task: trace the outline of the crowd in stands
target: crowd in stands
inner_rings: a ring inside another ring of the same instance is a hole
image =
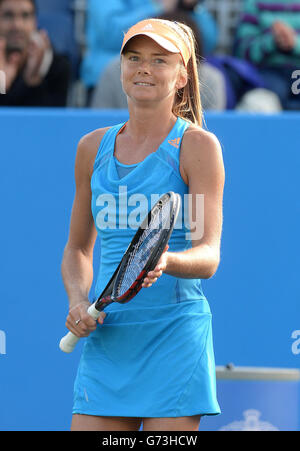
[[[300,0],[74,0],[0,0],[0,75],[0,84],[5,78],[5,86],[0,86],[0,106],[26,106],[57,107],[78,105],[77,97],[79,85],[85,94],[81,106],[91,108],[126,108],[127,104],[120,80],[120,49],[124,32],[137,21],[151,17],[183,22],[193,29],[197,44],[202,100],[204,111],[218,111],[231,110],[260,112],[295,111],[300,110],[300,94],[292,89],[294,74],[300,74]],[[235,30],[231,34],[231,46],[227,50],[222,49],[222,15],[218,15],[218,8],[225,8],[225,2],[229,10],[232,4],[239,6]]]

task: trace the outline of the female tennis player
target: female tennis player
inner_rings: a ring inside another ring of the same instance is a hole
[[[222,221],[222,204],[224,181],[224,170],[221,147],[216,137],[202,128],[202,115],[194,40],[191,30],[181,23],[150,19],[135,24],[125,35],[121,51],[121,75],[122,85],[128,99],[129,119],[125,124],[94,130],[79,141],[75,167],[76,192],[72,211],[69,238],[64,252],[62,273],[70,305],[66,324],[69,330],[79,337],[86,337],[75,383],[73,414],[71,430],[139,430],[143,422],[143,430],[186,431],[198,431],[201,415],[214,415],[220,413],[216,392],[211,313],[208,302],[202,290],[201,279],[208,279],[214,275],[219,264]],[[150,209],[152,200],[169,191],[180,194],[184,207],[181,212],[181,224],[175,228],[165,251],[155,269],[147,274],[143,288],[130,303],[122,305],[115,303],[108,306],[97,322],[86,313],[90,303],[88,297],[93,277],[93,250],[97,234],[101,243],[101,261],[95,291],[98,296],[109,280],[136,231],[131,225],[138,220],[139,205],[148,201],[144,214]],[[199,216],[200,204],[204,197],[204,218]],[[187,223],[185,212],[189,202]],[[114,208],[117,219],[112,216]]]

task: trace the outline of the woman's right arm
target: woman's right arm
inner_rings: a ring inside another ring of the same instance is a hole
[[[87,309],[90,304],[88,296],[93,280],[93,251],[97,234],[91,211],[91,191],[90,182],[95,158],[103,135],[107,129],[99,129],[83,137],[79,142],[77,152],[75,164],[75,177],[76,191],[72,209],[69,234],[68,240],[64,250],[63,258],[61,268],[63,281],[69,300],[69,313],[67,318],[66,325],[71,332],[78,336],[87,336],[90,332],[96,328],[96,323],[87,313]],[[81,320],[80,324],[76,325],[74,321]],[[100,322],[102,322],[105,315],[101,315]]]

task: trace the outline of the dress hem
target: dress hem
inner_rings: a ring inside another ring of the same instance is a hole
[[[72,413],[73,415],[78,414],[82,415],[99,416],[111,417],[146,418],[174,418],[190,416],[198,415],[205,416],[213,416],[220,415],[221,411],[214,412],[210,412],[202,413],[201,411],[191,412],[188,413],[184,412],[179,415],[171,414],[168,415],[164,414],[142,414],[138,415],[119,413],[120,414],[105,412],[105,413],[98,411],[97,412],[88,410],[74,409]]]

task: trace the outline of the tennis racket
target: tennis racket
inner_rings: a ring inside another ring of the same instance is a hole
[[[135,297],[142,287],[143,282],[148,272],[153,270],[156,266],[168,242],[174,227],[180,208],[180,196],[172,192],[168,192],[161,197],[149,212],[140,226],[131,242],[118,266],[106,287],[97,300],[88,308],[88,312],[93,319],[97,320],[104,309],[113,302],[117,302],[122,304],[126,303]],[[73,351],[79,339],[78,337],[70,332],[60,340],[60,349],[64,352],[69,353]]]

